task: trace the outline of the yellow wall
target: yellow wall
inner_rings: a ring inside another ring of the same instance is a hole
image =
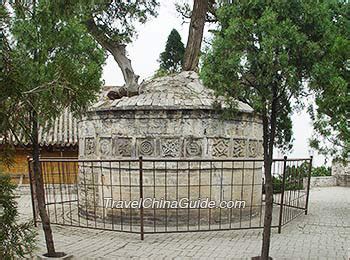
[[[12,180],[13,179],[15,183],[19,183],[20,177],[20,175],[24,175],[23,182],[23,184],[27,184],[29,183],[28,172],[28,167],[27,156],[29,155],[30,157],[30,150],[18,149],[16,149],[13,166],[9,167],[2,165],[0,165],[0,169],[7,173],[8,173],[13,176]],[[41,152],[41,156],[44,157],[72,157],[77,158],[78,156],[78,151],[54,151],[42,150]],[[58,175],[58,170],[56,165],[51,172],[55,175]],[[58,181],[58,176],[54,176],[56,177],[54,179]],[[51,176],[50,176],[49,180],[52,180]],[[67,182],[71,182],[73,180],[71,180]],[[60,176],[62,181],[62,176]],[[75,175],[75,171],[74,169],[74,173]]]

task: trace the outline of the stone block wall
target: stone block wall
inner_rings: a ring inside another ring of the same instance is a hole
[[[250,114],[240,114],[233,120],[222,120],[219,116],[206,111],[183,111],[113,111],[109,113],[103,113],[92,115],[79,123],[79,159],[135,158],[141,156],[148,158],[262,158],[262,125],[260,119]]]
[[[111,198],[115,200],[139,200],[139,165],[137,160],[141,155],[144,159],[143,166],[144,198],[150,198],[170,200],[208,198],[215,201],[226,200],[244,200],[246,204],[246,210],[234,211],[242,217],[256,215],[261,209],[262,183],[262,162],[214,162],[189,163],[181,160],[192,159],[210,160],[215,159],[261,159],[263,151],[262,146],[262,125],[260,119],[253,114],[245,113],[238,114],[234,120],[223,120],[220,115],[212,111],[202,110],[182,110],[118,111],[102,111],[92,112],[79,123],[79,159],[87,160],[85,164],[80,166],[80,214],[107,219],[117,222],[124,216],[128,220],[131,213],[136,219],[139,215],[139,210],[125,210],[119,211],[104,208],[105,198]],[[150,220],[166,221],[170,223],[190,217],[188,210],[176,211],[176,219],[173,211],[160,210],[145,210],[145,218]],[[229,212],[215,209],[211,212],[213,220],[217,221],[224,216],[228,217]],[[89,160],[113,160],[130,159],[136,162],[98,162],[90,163]],[[195,210],[190,213],[195,218],[199,213]],[[178,162],[162,161],[162,160],[178,160]]]
[[[350,160],[348,160],[348,163],[344,164],[341,162],[333,162],[332,167],[332,175],[336,180],[338,186],[341,186],[350,187]]]
[[[186,162],[155,162],[145,161],[143,165],[143,197],[159,200],[178,201],[185,197],[192,201],[208,199],[217,203],[223,200],[244,201],[246,208],[242,210],[233,210],[233,214],[240,214],[244,217],[250,214],[255,214],[260,211],[262,188],[262,162],[239,163],[233,164],[229,162],[222,163],[198,162],[190,165]],[[80,167],[80,212],[84,215],[97,215],[101,218],[110,220],[114,212],[118,215],[120,210],[100,207],[106,205],[108,197],[115,201],[134,201],[140,199],[140,187],[138,162],[95,163],[93,167],[86,163]],[[165,214],[164,209],[145,210],[145,218],[153,219]],[[218,209],[212,209],[212,218],[218,220],[222,211]],[[166,213],[169,223],[177,221],[174,215],[170,211]],[[186,218],[188,214],[188,210],[183,210],[176,216]],[[133,215],[138,215],[141,211],[133,210]],[[191,214],[198,215],[197,210],[191,210]],[[130,210],[125,208],[124,212],[128,214]]]
[[[316,177],[311,177],[310,182],[310,188],[321,187],[326,187],[337,186],[337,179],[334,177],[336,176],[320,176]],[[304,187],[307,187],[307,178],[304,178],[303,180],[304,184],[303,182]]]

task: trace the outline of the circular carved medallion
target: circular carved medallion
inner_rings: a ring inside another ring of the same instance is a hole
[[[139,147],[140,154],[145,155],[152,155],[154,151],[154,147],[153,142],[149,140],[146,140],[142,142],[141,143]]]
[[[201,154],[201,147],[199,143],[194,141],[187,143],[186,147],[186,151],[189,156],[200,156]]]

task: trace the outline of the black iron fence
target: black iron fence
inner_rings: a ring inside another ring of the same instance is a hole
[[[42,158],[40,162],[44,185],[46,208],[52,224],[136,233],[141,234],[141,240],[147,234],[156,233],[189,232],[262,228],[264,223],[265,199],[263,160],[257,159],[199,160],[149,159],[109,160],[82,160],[67,158]],[[307,214],[312,159],[285,159],[274,159],[272,166],[274,189],[273,225],[280,233],[282,227],[303,213]],[[29,161],[29,170],[31,182],[34,222],[40,221],[37,214],[35,184],[33,178],[32,161]]]

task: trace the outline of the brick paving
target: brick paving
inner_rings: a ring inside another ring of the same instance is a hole
[[[139,235],[107,231],[57,226],[53,226],[54,237],[57,251],[62,251],[74,255],[75,259],[126,259],[130,258],[141,259],[247,259],[260,253],[262,230],[248,230],[192,233],[160,234],[146,235],[145,240],[141,242]],[[282,234],[278,234],[275,228],[272,233],[271,256],[275,259],[350,259],[350,188],[342,187],[330,187],[328,188],[315,188],[311,190],[311,201],[308,215],[299,217],[285,226],[282,230]],[[31,204],[29,195],[21,195],[18,201],[21,214],[21,220],[31,219]],[[38,252],[45,252],[45,246],[43,234],[39,226]]]

